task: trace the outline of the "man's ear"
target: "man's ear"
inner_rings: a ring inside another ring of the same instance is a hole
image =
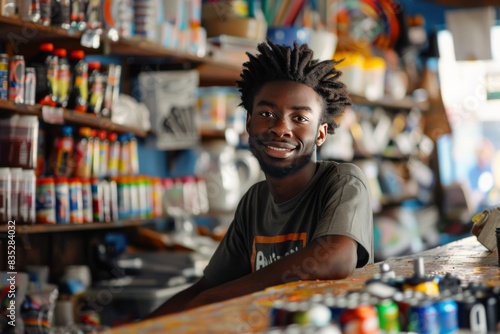
[[[251,116],[249,112],[247,112],[246,123],[246,130],[248,134],[249,125],[251,118]]]
[[[316,140],[316,144],[318,147],[322,145],[326,139],[328,127],[328,123],[324,123],[319,126],[318,133]]]

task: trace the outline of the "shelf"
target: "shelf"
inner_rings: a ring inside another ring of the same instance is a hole
[[[152,220],[153,219],[132,219],[113,222],[93,223],[77,224],[44,224],[22,225],[16,225],[16,230],[15,228],[16,235],[23,234],[34,234],[58,232],[70,232],[87,230],[110,229],[115,229],[127,227],[140,226]],[[0,225],[0,233],[3,233],[7,232],[7,225]]]
[[[222,84],[231,84],[238,80],[241,69],[240,65],[233,64],[214,59],[210,57],[202,57],[172,49],[168,49],[161,46],[154,42],[138,37],[133,37],[128,39],[122,38],[117,41],[110,40],[102,35],[100,48],[95,50],[93,49],[85,48],[86,53],[100,54],[127,57],[157,57],[168,58],[177,62],[189,64],[188,68],[197,67],[200,73],[201,80],[208,82],[212,81]],[[15,54],[23,54],[20,50],[32,53],[35,51],[32,46],[34,42],[53,42],[57,44],[59,40],[67,48],[82,48],[80,41],[83,32],[76,32],[52,26],[47,26],[13,17],[0,16],[0,40],[7,41]]]
[[[146,137],[148,132],[141,130],[113,123],[107,118],[97,117],[92,115],[74,111],[72,110],[65,110],[63,113],[64,122],[73,125],[86,126],[99,129],[103,129],[111,132],[128,133],[132,133],[138,137]],[[0,100],[0,116],[5,113],[9,114],[30,115],[38,116],[42,120],[42,105],[34,105],[16,104],[12,101]]]
[[[354,94],[350,94],[351,99],[354,105],[355,104],[376,107],[381,107],[385,109],[410,110],[416,108],[425,111],[429,109],[429,105],[427,101],[423,102],[416,102],[409,97],[400,100],[385,98],[381,100],[377,100],[373,101],[366,98],[362,96]]]

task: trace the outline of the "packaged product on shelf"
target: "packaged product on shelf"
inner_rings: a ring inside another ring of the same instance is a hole
[[[127,181],[130,185],[130,216],[131,218],[135,218],[139,217],[140,211],[139,189],[139,185],[138,178],[134,176],[129,176],[128,178],[127,176]]]
[[[78,132],[78,136],[75,145],[75,153],[74,157],[75,161],[75,176],[82,178],[88,178],[91,176],[92,160],[94,140],[91,136],[92,130],[87,127],[81,127]]]
[[[69,192],[69,219],[71,223],[79,224],[83,223],[83,211],[82,188],[82,183],[79,178],[71,178],[68,180]]]
[[[0,100],[7,100],[8,98],[9,76],[8,78],[9,63],[9,59],[8,55],[4,53],[0,53]]]
[[[92,207],[93,221],[96,222],[103,222],[104,220],[103,203],[103,191],[102,186],[98,179],[93,177],[90,181],[91,185],[92,199]]]
[[[65,49],[59,48],[54,50],[54,54],[58,57],[59,65],[56,81],[57,89],[57,105],[61,107],[66,107],[68,102],[70,86],[71,71],[69,62],[67,56],[67,50]]]
[[[28,2],[28,16],[24,18],[27,19],[33,22],[39,22],[41,17],[40,4],[40,0],[31,0],[26,2]]]
[[[110,215],[111,221],[116,221],[119,219],[118,198],[118,186],[116,180],[112,179],[110,179],[109,181],[108,179],[109,189],[109,201]]]
[[[159,217],[163,215],[163,189],[161,181],[161,178],[157,177],[153,177],[152,180],[152,217]]]
[[[90,62],[88,65],[89,74],[88,85],[89,98],[88,103],[88,107],[87,112],[99,116],[101,115],[103,105],[104,95],[103,76],[100,71],[101,67],[100,62]]]
[[[118,136],[116,133],[112,132],[108,134],[109,147],[108,156],[108,165],[107,174],[112,177],[118,175],[118,169],[120,150],[120,143],[118,140]]]
[[[10,168],[11,193],[10,194],[10,208],[11,208],[10,212],[11,220],[20,221],[20,201],[21,185],[23,174],[21,168]]]
[[[384,59],[380,57],[369,57],[365,59],[363,65],[363,69],[364,95],[367,99],[372,100],[380,100],[384,97],[385,85],[385,79],[386,65]]]
[[[44,224],[56,224],[56,219],[55,188],[54,179],[50,177],[44,178],[37,178],[36,183],[36,222]]]
[[[102,193],[102,200],[101,204],[102,212],[102,219],[99,221],[106,222],[110,222],[112,221],[111,214],[111,194],[110,185],[108,181],[106,180],[100,180],[99,182],[99,186]]]
[[[36,102],[36,73],[35,68],[31,67],[27,67],[25,72],[24,91],[24,103],[28,105],[34,105]]]
[[[59,177],[54,180],[55,194],[55,201],[56,223],[61,223],[66,224],[70,222],[69,192],[68,179],[64,177]]]
[[[131,197],[130,192],[130,185],[127,181],[127,178],[124,176],[117,177],[113,177],[112,180],[116,181],[117,187],[117,191],[118,213],[118,218],[121,219],[129,218],[131,214],[130,201]]]
[[[51,18],[52,14],[51,7],[51,0],[39,0],[40,4],[40,16],[39,23],[43,25],[47,26],[51,25]]]
[[[92,194],[91,183],[90,179],[86,178],[82,178],[84,179],[81,179],[82,185],[82,219],[83,223],[92,223],[93,221],[93,207]]]
[[[130,153],[129,157],[130,161],[129,160],[130,166],[130,174],[135,175],[139,174],[139,167],[138,148],[138,144],[137,139],[133,134],[129,134],[129,145]]]
[[[72,70],[71,85],[70,93],[67,107],[76,111],[82,112],[86,112],[88,103],[88,65],[84,59],[85,55],[84,51],[80,50],[73,50],[70,55],[70,66]]]
[[[92,154],[91,173],[91,177],[98,177],[99,175],[99,171],[100,143],[100,139],[99,139],[97,130],[93,129],[91,131],[91,137],[93,142],[92,149]]]
[[[73,128],[70,126],[63,126],[61,129],[61,133],[54,141],[53,151],[51,152],[51,156],[49,168],[53,175],[57,177],[67,177],[71,176],[74,168],[73,153],[74,147]]]
[[[58,26],[64,29],[69,29],[71,21],[70,16],[71,0],[52,0],[51,3],[52,9],[51,25]]]
[[[99,160],[98,177],[105,177],[107,174],[108,160],[109,148],[109,144],[106,131],[102,130],[98,130],[99,146]]]
[[[129,136],[126,134],[121,134],[117,137],[120,143],[120,151],[118,163],[118,174],[121,175],[130,175],[130,145]]]
[[[119,96],[120,91],[121,67],[120,65],[110,64],[108,67],[104,96],[104,107],[102,111],[102,116],[105,117],[111,118],[113,103],[117,101]]]
[[[35,167],[35,174],[36,176],[40,176],[45,175],[46,168],[45,153],[46,152],[45,145],[45,129],[44,124],[43,122],[39,122],[38,132],[38,136],[36,137],[37,143],[37,149]],[[1,148],[0,151],[1,153]]]
[[[11,131],[11,139],[9,155],[9,167],[17,167],[29,169],[35,168],[38,147],[37,142],[38,136],[39,122],[37,116],[21,116],[15,117],[16,115],[12,117],[13,121],[13,127]]]
[[[9,100],[10,100],[16,103],[24,103],[24,88],[25,66],[25,61],[23,55],[16,55],[11,58],[9,65]]]
[[[20,219],[21,223],[26,224],[31,224],[35,223],[36,205],[35,201],[36,195],[36,178],[34,170],[22,170],[22,177],[20,193],[19,206],[19,211]]]
[[[28,62],[29,66],[35,68],[36,82],[36,91],[35,95],[36,103],[39,103],[43,105],[56,106],[57,92],[57,80],[59,68],[59,59],[54,53],[54,45],[51,43],[43,43],[39,45],[39,50],[35,57]]]
[[[71,2],[70,13],[70,29],[73,30],[77,30],[81,31],[85,29],[86,28],[85,15],[85,1],[83,0],[72,0]]]
[[[10,206],[11,182],[10,169],[5,167],[6,168],[0,168],[0,224],[7,224],[11,217],[10,212]]]

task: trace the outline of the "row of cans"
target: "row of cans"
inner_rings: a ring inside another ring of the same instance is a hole
[[[0,168],[0,224],[4,224],[11,220],[21,223],[35,223],[35,175],[34,170],[18,168],[4,168]]]
[[[0,224],[4,224],[9,220],[15,220],[20,224],[77,224],[99,222],[109,222],[126,219],[135,219],[156,218],[164,215],[191,214],[198,215],[208,212],[208,202],[206,194],[206,186],[204,181],[201,177],[189,176],[178,178],[164,178],[139,175],[135,176],[120,176],[101,179],[97,178],[59,177],[36,177],[34,170],[24,170],[20,168],[0,168]]]
[[[35,105],[36,78],[35,68],[31,67],[26,67],[24,57],[21,55],[16,55],[10,58],[7,54],[2,53],[0,56],[0,100],[9,100],[18,103],[22,103],[30,105]]]
[[[92,178],[88,179],[84,178],[43,177],[37,178],[36,199],[36,222],[44,224],[64,224],[71,223],[76,224],[98,222],[112,222],[120,219],[147,218],[158,217],[162,215],[162,191],[160,178],[143,176],[122,176],[114,178],[102,179]]]

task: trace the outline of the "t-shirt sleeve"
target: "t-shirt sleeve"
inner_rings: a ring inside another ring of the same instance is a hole
[[[326,193],[326,203],[325,208],[315,231],[314,238],[327,235],[343,235],[353,238],[358,244],[358,258],[357,267],[361,267],[367,264],[373,262],[373,212],[371,206],[369,189],[367,187],[366,177],[362,173],[356,166],[352,165],[352,170],[348,172],[341,171],[333,184]]]
[[[204,275],[212,285],[219,285],[231,281],[251,273],[250,258],[245,246],[245,239],[241,227],[236,218],[229,227],[225,235],[208,264],[204,271]]]

